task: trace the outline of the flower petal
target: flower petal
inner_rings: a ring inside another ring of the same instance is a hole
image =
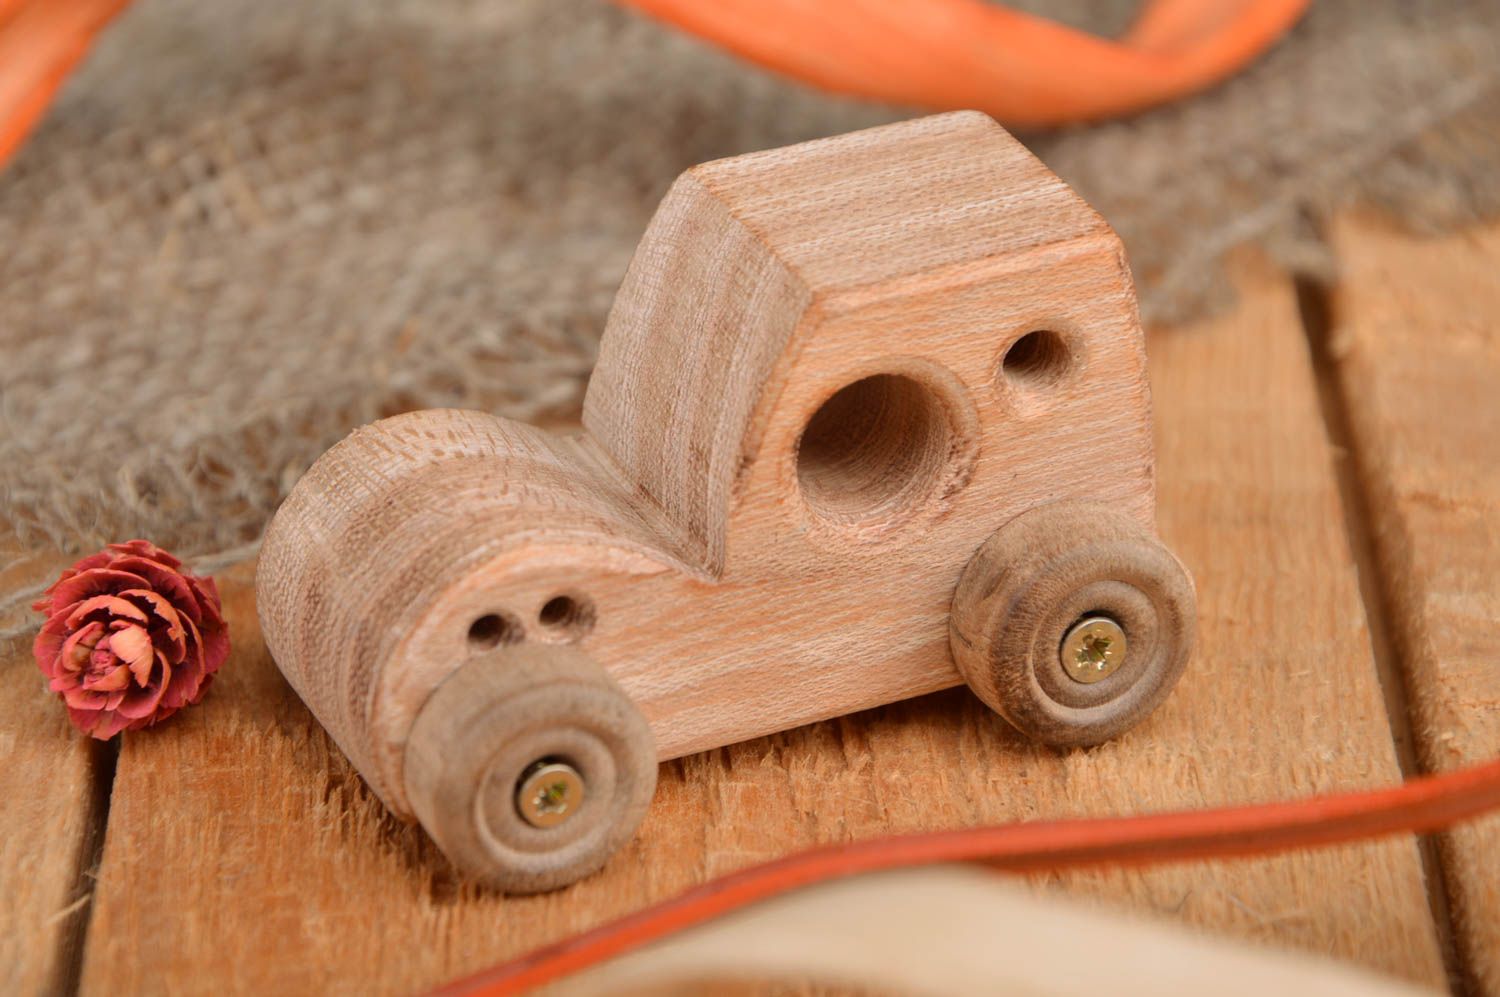
[[[195,705],[203,699],[207,691],[214,681],[215,675],[211,673],[204,675],[196,690],[188,700],[187,705]]]
[[[119,660],[112,649],[112,638],[115,632],[107,629],[104,634],[94,645],[88,654],[88,666],[91,673],[101,672],[111,670],[118,666]]]
[[[176,666],[173,672],[173,680],[163,699],[163,704],[175,708],[194,701],[193,696],[198,695],[205,673],[204,650],[196,628],[190,621],[186,624],[190,632],[186,645],[186,655]]]
[[[133,556],[119,559],[111,567],[116,570],[126,571],[144,578],[148,587],[163,595],[181,612],[197,621],[202,618],[199,600],[186,577],[176,570],[150,560]]]
[[[67,706],[67,711],[71,723],[79,730],[84,733],[92,733],[103,711],[97,710]]]
[[[198,646],[202,653],[196,661],[202,672],[206,674],[217,671],[230,650],[227,629],[221,626],[211,629],[195,628],[190,626],[189,642]]]
[[[127,626],[113,633],[111,640],[111,648],[117,657],[124,662],[134,676],[137,684],[146,685],[156,652],[146,630],[138,626]]]
[[[70,628],[79,628],[87,616],[101,612],[113,617],[122,617],[143,624],[149,621],[148,615],[136,604],[118,596],[107,594],[92,597],[74,605],[66,619],[66,625]]]
[[[59,581],[53,588],[51,604],[58,608],[69,605],[94,596],[117,593],[123,590],[149,584],[144,578],[131,572],[116,570],[112,567],[91,569]]]
[[[146,558],[160,563],[169,568],[179,568],[182,564],[177,558],[148,541],[141,539],[136,539],[123,543],[109,544],[108,550],[120,556],[133,556]]]
[[[209,674],[216,672],[227,658],[231,649],[230,640],[227,627],[221,622],[205,620],[204,625],[199,628],[199,638],[203,651],[204,671]]]
[[[120,596],[130,601],[143,611],[153,614],[162,622],[180,630],[182,616],[166,597],[148,588],[135,588],[120,592]]]
[[[155,726],[178,712],[178,708],[164,705],[149,717],[131,723],[127,729],[132,730]]]
[[[57,660],[70,633],[71,628],[67,624],[67,611],[61,611],[50,616],[40,629],[33,643],[33,654],[38,667],[44,674],[51,675],[56,667]]]
[[[63,699],[69,707],[80,709],[87,709],[102,710],[107,708],[110,694],[108,692],[84,689],[80,686],[63,691]]]
[[[168,660],[175,663],[183,658],[186,633],[183,623],[183,618],[165,597],[148,589],[133,589],[120,593],[141,608],[148,609],[160,623],[151,625],[149,629],[153,642],[167,653]]]
[[[52,692],[63,693],[79,684],[79,675],[76,673],[63,673],[49,679],[48,687]]]
[[[101,622],[92,621],[72,633],[67,639],[54,662],[54,674],[68,673],[77,675],[84,672],[91,656],[105,632],[105,627]]]
[[[89,732],[95,739],[106,740],[111,739],[121,731],[130,726],[130,720],[116,712],[106,712],[99,715],[94,727]]]
[[[200,680],[194,677],[193,669],[182,666],[172,667],[163,660],[162,665],[169,677],[165,685],[157,710],[169,709],[174,710],[188,703],[188,691],[196,687]]]
[[[85,677],[82,683],[82,688],[90,691],[111,692],[121,691],[130,684],[131,672],[125,665],[121,664],[112,669],[95,672]]]
[[[42,597],[32,604],[31,609],[52,614],[62,607],[57,605],[53,595],[61,584],[83,572],[106,565],[111,561],[112,555],[105,551],[84,558],[62,572],[57,580],[43,592]]]
[[[202,611],[202,622],[211,621],[223,624],[224,620],[221,609],[222,602],[215,580],[211,577],[202,577],[190,575],[186,577],[198,598]]]
[[[148,717],[156,711],[172,678],[172,669],[163,661],[158,658],[158,667],[150,685],[143,687],[136,687],[126,692],[123,698],[115,708],[117,713],[132,720]]]

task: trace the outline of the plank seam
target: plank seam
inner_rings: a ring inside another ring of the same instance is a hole
[[[1337,323],[1331,287],[1306,274],[1293,277],[1299,315],[1307,341],[1348,542],[1355,568],[1359,592],[1398,765],[1404,780],[1423,774],[1417,755],[1407,679],[1411,673],[1387,622],[1394,619],[1395,596],[1380,563],[1372,510],[1362,483],[1366,480],[1360,454],[1353,437],[1350,409],[1332,342]],[[1446,869],[1436,835],[1420,834],[1416,838],[1427,896],[1451,990],[1458,995],[1478,992],[1471,969],[1462,958],[1446,883]]]
[[[119,756],[119,739],[101,742],[90,739],[89,766],[91,781],[88,809],[89,830],[81,839],[75,863],[75,909],[68,911],[69,924],[59,935],[59,955],[56,975],[49,989],[50,993],[73,995],[78,994],[82,977],[88,930],[92,920],[93,906],[103,852],[113,787]]]

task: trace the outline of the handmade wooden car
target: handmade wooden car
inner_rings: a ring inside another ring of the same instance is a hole
[[[1195,600],[1187,573],[1155,536],[1153,449],[1143,341],[1122,246],[1103,219],[986,116],[959,112],[701,165],[679,177],[655,215],[615,300],[585,401],[582,433],[560,435],[482,413],[434,409],[364,426],[331,450],[300,480],[267,533],[257,586],[266,639],[283,672],[374,789],[397,815],[418,820],[459,867],[511,891],[553,889],[598,868],[633,832],[651,799],[658,761],[964,683],[1027,735],[1057,745],[1095,744],[1132,726],[1167,696],[1190,654]]]

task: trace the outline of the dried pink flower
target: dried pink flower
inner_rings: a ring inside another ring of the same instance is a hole
[[[180,560],[145,540],[131,540],[82,559],[64,573],[32,607],[48,615],[34,643],[35,661],[66,705],[71,722],[80,730],[103,741],[125,730],[155,725],[184,706],[199,703],[229,651],[229,639],[214,579],[182,572]]]

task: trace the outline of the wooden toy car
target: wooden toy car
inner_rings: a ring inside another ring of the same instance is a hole
[[[399,416],[359,429],[316,462],[278,512],[265,540],[257,587],[266,640],[287,677],[391,811],[421,823],[458,866],[507,890],[549,890],[595,870],[633,833],[652,796],[659,761],[964,683],[1027,735],[1058,746],[1097,743],[1136,723],[1167,696],[1190,654],[1194,613],[1192,581],[1154,533],[1154,465],[1143,339],[1122,246],[1103,219],[986,116],[959,112],[706,164],[680,176],[657,211],[617,295],[585,401],[582,432],[564,436],[482,413],[439,409]]]

